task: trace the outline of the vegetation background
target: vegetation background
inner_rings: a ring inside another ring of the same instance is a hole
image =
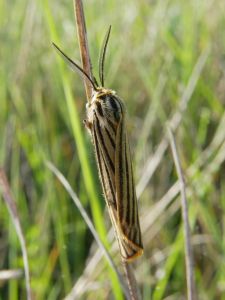
[[[106,60],[106,86],[117,91],[126,104],[128,115],[128,129],[133,158],[145,252],[135,265],[135,273],[144,299],[186,299],[186,289],[183,238],[179,190],[176,173],[165,129],[170,119],[176,128],[175,135],[186,179],[194,256],[196,284],[199,300],[225,299],[225,184],[225,112],[225,6],[223,0],[161,0],[155,1],[117,0],[113,1],[93,0],[84,2],[90,50],[95,73],[97,73],[99,50],[108,25],[113,25]],[[0,7],[0,164],[6,172],[18,209],[26,240],[30,267],[32,292],[35,299],[61,299],[70,293],[73,286],[77,299],[123,299],[120,287],[114,273],[107,264],[69,195],[44,163],[49,159],[63,173],[79,197],[104,241],[111,226],[100,187],[90,138],[82,124],[85,114],[85,94],[82,79],[65,66],[53,49],[51,42],[55,42],[71,57],[79,62],[79,50],[75,26],[72,1],[30,1],[26,0],[8,1],[0,0]],[[23,269],[23,263],[18,239],[11,218],[2,198],[0,204],[0,269]],[[26,299],[24,278],[0,282],[0,299]],[[108,237],[110,252],[120,269],[120,263],[117,246],[113,237]]]

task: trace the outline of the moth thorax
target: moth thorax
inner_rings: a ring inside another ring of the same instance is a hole
[[[116,125],[120,119],[120,118],[124,111],[122,102],[119,98],[114,91],[107,89],[103,88],[99,88],[99,90],[94,92],[92,97],[90,103],[87,104],[87,114],[89,122],[93,123],[94,119],[98,118],[99,122],[103,124],[108,121],[111,122]]]

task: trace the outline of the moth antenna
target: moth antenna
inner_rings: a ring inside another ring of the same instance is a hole
[[[110,25],[108,30],[103,41],[103,42],[100,53],[99,62],[99,76],[100,82],[103,88],[104,86],[104,65],[106,52],[109,39],[111,30],[111,25]]]
[[[72,70],[77,72],[81,75],[83,76],[84,75],[90,82],[94,90],[97,91],[97,87],[96,82],[94,82],[88,74],[76,63],[65,54],[53,41],[52,43],[53,45],[57,51],[63,59],[70,67]]]
[[[94,75],[93,80],[94,82],[97,87],[99,86],[98,82],[95,76]]]

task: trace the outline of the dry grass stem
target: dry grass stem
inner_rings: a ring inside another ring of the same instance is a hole
[[[85,20],[82,0],[74,0],[74,9],[75,13],[76,25],[79,42],[80,51],[83,69],[88,74],[90,78],[94,78],[93,77],[91,69],[91,61],[89,53],[88,43],[87,36]],[[86,93],[86,95],[88,100],[88,102],[91,97],[92,93],[92,86],[88,79],[84,76],[84,82]]]
[[[134,272],[130,263],[128,263],[124,260],[122,260],[123,268],[124,268],[125,276],[127,280],[130,296],[130,300],[140,300],[141,298],[140,292],[138,288],[137,282],[135,277]]]
[[[188,300],[196,300],[195,283],[194,279],[193,262],[193,255],[191,243],[191,236],[189,222],[188,211],[188,207],[186,194],[186,190],[185,181],[178,153],[174,136],[170,128],[168,127],[169,138],[173,156],[174,161],[176,168],[177,174],[179,179],[179,183],[181,196],[181,203],[182,213],[184,228],[184,234],[185,252],[186,272],[187,288],[187,292]]]
[[[14,224],[16,231],[20,244],[21,247],[24,266],[25,278],[27,297],[28,300],[31,300],[31,293],[30,280],[29,267],[28,258],[25,240],[24,236],[20,222],[15,200],[13,198],[7,178],[5,172],[1,167],[0,170],[0,190],[1,188],[3,198],[11,216],[11,218]]]

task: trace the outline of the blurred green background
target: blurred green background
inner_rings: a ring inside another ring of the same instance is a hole
[[[186,299],[185,270],[181,212],[176,173],[165,129],[168,121],[172,119],[173,126],[178,125],[175,135],[186,180],[195,264],[196,287],[200,299],[225,299],[225,238],[224,233],[225,213],[225,113],[225,6],[223,0],[176,0],[140,1],[132,0],[98,1],[84,1],[90,51],[94,70],[97,75],[99,50],[107,28],[111,23],[112,29],[106,60],[106,87],[116,90],[126,104],[128,115],[127,129],[129,133],[139,202],[139,207],[145,254],[135,265],[135,272],[144,300],[177,299]],[[109,250],[120,270],[120,262],[117,246],[111,237],[105,238],[111,226],[100,187],[91,140],[82,123],[85,116],[85,94],[82,79],[68,68],[55,52],[51,44],[53,40],[71,57],[79,62],[79,49],[77,40],[72,1],[30,1],[26,0],[8,1],[0,0],[0,164],[6,171],[18,209],[27,244],[31,276],[31,285],[34,299],[63,299],[74,288],[76,299],[123,299],[121,290],[113,272],[105,261],[77,209],[60,183],[45,165],[46,160],[53,162],[66,177],[91,217],[101,237],[110,244]],[[0,203],[0,269],[23,269],[23,263],[18,238],[2,197]],[[26,299],[24,278],[0,282],[0,299]]]

